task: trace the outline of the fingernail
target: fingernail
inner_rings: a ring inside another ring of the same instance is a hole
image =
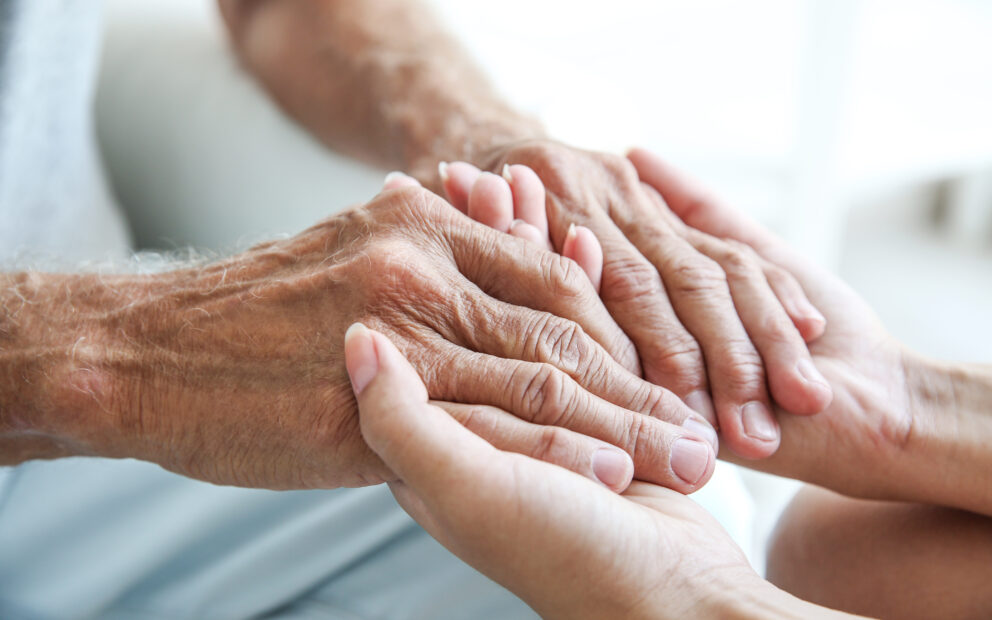
[[[743,406],[742,411],[742,420],[745,433],[752,438],[764,441],[774,441],[778,436],[776,426],[771,413],[764,404],[757,402],[752,402]]]
[[[706,444],[696,440],[687,438],[680,438],[673,444],[671,456],[671,467],[675,474],[687,484],[694,485],[702,478],[708,467],[711,450]]]
[[[400,171],[392,171],[387,174],[384,180],[384,185],[386,185],[392,181],[404,178],[408,175]]]
[[[509,164],[504,164],[502,170],[502,175],[505,180],[512,186],[513,182],[513,178],[511,173]]]
[[[797,371],[807,382],[816,384],[829,389],[829,384],[819,371],[816,368],[812,361],[804,358],[799,361],[797,365]]]
[[[683,424],[683,428],[699,436],[704,439],[713,447],[714,453],[718,453],[718,437],[714,428],[709,424],[701,420],[694,418],[689,418]]]
[[[809,318],[826,323],[826,319],[820,311],[807,300],[800,300],[800,309],[802,314]]]
[[[346,367],[356,396],[360,394],[376,375],[379,368],[378,357],[370,331],[360,323],[354,323],[347,330],[345,336]]]
[[[698,413],[711,424],[716,424],[717,419],[712,399],[706,390],[698,390],[691,393],[685,397],[684,401],[686,405]]]
[[[448,164],[447,162],[441,161],[438,165],[438,173],[442,183],[446,183],[449,178],[447,170]]]
[[[574,223],[570,223],[565,239],[566,243],[575,239],[577,234],[576,227]]]
[[[606,486],[612,489],[618,489],[625,486],[632,474],[633,464],[631,458],[627,453],[615,448],[600,448],[593,454],[592,465],[595,476]]]

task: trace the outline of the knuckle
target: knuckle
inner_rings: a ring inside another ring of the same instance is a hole
[[[750,342],[729,343],[726,349],[727,357],[722,367],[723,380],[732,391],[745,391],[750,392],[761,388],[764,384],[764,368],[761,358],[754,349]]]
[[[589,292],[589,285],[588,280],[577,263],[558,254],[546,251],[542,256],[542,270],[547,281],[547,289],[556,297],[567,299],[581,299],[587,296]]]
[[[574,391],[570,388],[565,376],[550,364],[540,363],[534,369],[524,366],[522,370],[516,373],[514,400],[518,411],[527,412],[532,422],[557,426],[566,423],[571,413],[571,407],[574,403]]]
[[[608,153],[598,155],[600,162],[604,169],[616,179],[622,182],[626,185],[638,185],[639,183],[637,172],[632,163],[625,157],[619,155]]]
[[[727,289],[727,283],[726,274],[714,260],[700,255],[692,255],[676,258],[669,264],[666,275],[666,284],[672,287],[675,291],[685,294],[709,293],[716,289]]]
[[[626,256],[612,261],[608,269],[604,269],[602,286],[603,296],[610,301],[623,303],[635,300],[663,295],[665,290],[660,276],[654,266],[641,257],[635,256]]]
[[[568,433],[560,427],[553,426],[540,427],[532,455],[533,457],[546,462],[557,463],[568,462],[568,456],[573,453],[573,443]]]
[[[728,244],[723,247],[719,262],[723,269],[726,273],[738,277],[756,277],[761,275],[761,271],[758,265],[756,258],[746,249]]]
[[[566,372],[575,372],[583,361],[589,359],[593,350],[586,335],[580,326],[574,322],[551,315],[546,315],[543,320],[543,326],[535,332],[539,335],[536,344],[537,352],[536,359],[548,362]]]
[[[762,338],[772,345],[792,345],[802,341],[793,323],[781,312],[772,312],[763,316],[759,328],[761,330]]]
[[[700,387],[706,374],[701,347],[688,333],[672,336],[666,344],[658,349],[650,356],[650,364],[653,374],[657,374],[669,381],[674,380],[685,384],[685,387]]]

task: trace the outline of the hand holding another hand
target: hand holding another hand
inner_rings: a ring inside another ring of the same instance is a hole
[[[635,482],[620,496],[564,469],[517,454],[501,451],[461,426],[444,411],[428,401],[427,390],[411,366],[385,336],[357,324],[348,330],[345,344],[347,363],[358,399],[362,433],[368,444],[399,477],[390,486],[399,503],[432,535],[462,559],[513,591],[545,618],[748,618],[832,616],[831,612],[797,601],[758,577],[739,548],[706,511],[682,494],[647,483]]]

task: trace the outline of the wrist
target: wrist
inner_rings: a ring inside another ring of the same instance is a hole
[[[914,354],[906,354],[904,363],[913,419],[913,429],[907,444],[906,457],[910,471],[907,480],[915,487],[913,491],[918,500],[992,515],[992,404],[992,367],[973,364],[950,363],[933,360]]]
[[[119,388],[114,369],[121,364],[123,348],[113,341],[114,310],[124,306],[120,301],[121,291],[127,288],[124,277],[109,277],[92,274],[69,275],[22,273],[4,277],[4,344],[0,365],[0,443],[5,463],[12,464],[31,459],[83,455],[119,456],[120,417],[115,402]]]
[[[630,617],[646,620],[664,618],[720,618],[728,620],[766,620],[771,618],[785,620],[795,620],[815,618],[834,618],[847,617],[846,614],[823,608],[799,599],[776,587],[752,572],[742,578],[715,583],[707,594],[699,595],[693,605],[681,610],[673,607],[671,597],[661,598]]]

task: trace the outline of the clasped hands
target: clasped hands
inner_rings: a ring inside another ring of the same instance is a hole
[[[718,428],[722,456],[854,494],[886,496],[891,488],[877,462],[906,446],[912,425],[902,349],[887,336],[864,303],[835,278],[809,265],[761,228],[718,203],[648,153],[634,150],[626,160],[539,141],[494,150],[486,173],[467,164],[452,164],[424,183],[446,194],[447,200],[396,174],[376,198],[288,239],[271,242],[212,265],[151,276],[99,276],[75,302],[73,333],[88,335],[52,349],[72,351],[50,374],[53,428],[36,431],[72,438],[72,452],[147,459],[182,474],[218,483],[271,488],[321,488],[390,482],[407,509],[448,546],[516,591],[538,609],[545,605],[509,575],[493,543],[530,540],[556,557],[559,578],[581,571],[621,571],[602,599],[634,606],[663,583],[676,587],[670,570],[645,569],[666,549],[699,565],[679,568],[680,578],[708,584],[724,568],[757,579],[725,532],[681,494],[701,488],[713,473]],[[534,517],[489,523],[500,514]],[[487,522],[478,512],[503,506]],[[471,535],[474,527],[490,529],[493,537]],[[595,579],[580,600],[596,594]]]

